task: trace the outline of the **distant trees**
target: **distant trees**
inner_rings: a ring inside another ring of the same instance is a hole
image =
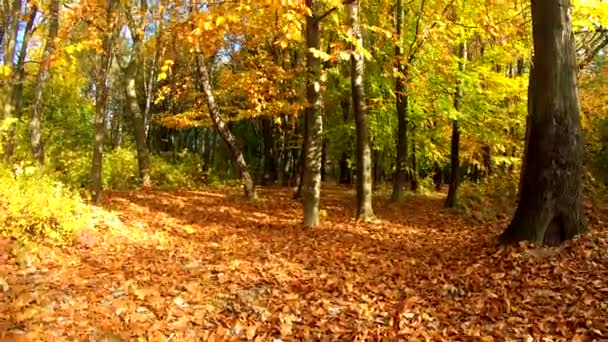
[[[188,179],[188,186],[238,177],[246,197],[256,198],[255,184],[299,186],[305,226],[314,227],[320,223],[321,180],[356,186],[356,216],[364,221],[374,218],[373,191],[390,180],[393,201],[403,200],[408,182],[410,192],[428,188],[432,177],[439,191],[448,182],[446,207],[457,207],[458,186],[466,181],[483,182],[503,173],[515,176],[524,154],[519,207],[502,241],[511,242],[526,239],[544,243],[558,243],[584,230],[581,202],[582,147],[580,127],[576,75],[601,83],[603,51],[608,43],[603,16],[608,4],[590,6],[576,3],[571,15],[586,17],[578,22],[573,39],[568,1],[532,0],[534,58],[528,37],[529,11],[524,4],[432,1],[428,0],[362,2],[358,0],[337,3],[320,0],[281,2],[122,1],[80,2],[63,6],[57,1],[0,1],[0,97],[2,154],[9,163],[32,162],[80,186],[89,185],[94,200],[99,200],[103,185],[110,187],[109,176],[145,187],[177,179],[165,174],[184,172],[178,165],[187,165],[194,181]],[[605,97],[599,91],[581,100],[594,115],[592,126],[595,150],[603,151],[597,127],[608,114],[603,105]],[[530,69],[529,110],[526,118],[525,87]],[[117,168],[129,176],[113,176]],[[175,166],[160,168],[159,160]]]

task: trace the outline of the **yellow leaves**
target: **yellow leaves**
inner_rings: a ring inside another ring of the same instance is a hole
[[[216,26],[220,26],[224,24],[226,22],[226,18],[222,16],[218,16],[215,20],[215,24]]]
[[[310,48],[309,50],[312,54],[313,56],[322,60],[323,61],[333,60],[332,56],[325,52],[314,48]]]
[[[5,65],[0,65],[0,76],[10,76],[11,72],[11,68],[9,66]]]
[[[160,81],[166,79],[171,70],[171,68],[174,64],[175,63],[171,60],[166,60],[163,64],[160,69],[160,72],[157,77],[157,81]]]
[[[198,127],[202,127],[210,125],[208,114],[202,110],[193,109],[182,113],[176,114],[161,114],[154,119],[161,125],[166,127],[179,129],[183,128]],[[192,227],[182,227],[189,234],[195,233]]]
[[[369,31],[384,35],[386,38],[390,39],[393,37],[393,33],[390,31],[382,28],[378,26],[372,25],[365,25],[365,26]]]
[[[340,51],[339,53],[339,57],[340,59],[345,61],[350,59],[351,55],[352,54],[348,51]]]
[[[196,27],[191,33],[191,35],[198,36],[200,36],[202,33],[202,29],[200,27]]]

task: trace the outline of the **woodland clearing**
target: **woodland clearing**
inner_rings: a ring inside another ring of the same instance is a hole
[[[150,191],[110,192],[102,202],[103,209],[115,211],[122,222],[102,234],[81,235],[77,246],[63,250],[41,248],[29,267],[19,267],[9,251],[11,242],[2,239],[0,273],[6,276],[6,291],[0,295],[0,330],[5,340],[96,340],[108,333],[135,341],[250,340],[260,341],[315,340],[383,340],[393,338],[413,341],[470,340],[583,341],[600,340],[608,335],[608,235],[605,212],[589,211],[591,231],[559,248],[530,249],[526,246],[512,247],[496,245],[496,239],[507,222],[473,225],[443,207],[443,194],[414,197],[398,205],[378,198],[375,221],[365,224],[353,220],[354,194],[343,187],[330,186],[323,189],[323,224],[315,230],[301,226],[301,205],[287,189],[263,188],[257,201],[244,200],[237,191]]]

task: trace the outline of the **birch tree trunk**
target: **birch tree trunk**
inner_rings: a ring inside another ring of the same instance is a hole
[[[368,115],[365,102],[364,81],[364,57],[361,51],[363,42],[359,19],[359,1],[355,0],[345,5],[347,9],[349,30],[351,35],[356,39],[357,44],[351,48],[351,83],[354,113],[356,122],[357,140],[357,159],[356,166],[357,177],[356,181],[357,199],[357,218],[366,221],[370,220],[374,218],[372,203],[372,187],[373,179]]]

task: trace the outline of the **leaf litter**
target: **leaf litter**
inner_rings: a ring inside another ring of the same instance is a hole
[[[377,221],[362,224],[353,220],[353,195],[344,188],[328,187],[323,192],[322,209],[327,213],[320,228],[306,229],[300,224],[301,205],[282,189],[262,189],[260,201],[252,202],[241,199],[236,192],[137,191],[111,193],[102,205],[119,213],[121,227],[103,232],[74,247],[49,252],[20,267],[10,252],[10,240],[0,239],[0,340],[157,341],[229,340],[272,341],[322,340],[327,341],[399,340],[420,341],[588,341],[608,339],[608,232],[597,212],[590,211],[592,231],[559,248],[503,247],[494,242],[506,222],[475,225],[442,208],[442,199],[418,197],[397,205],[378,198],[376,205]]]

